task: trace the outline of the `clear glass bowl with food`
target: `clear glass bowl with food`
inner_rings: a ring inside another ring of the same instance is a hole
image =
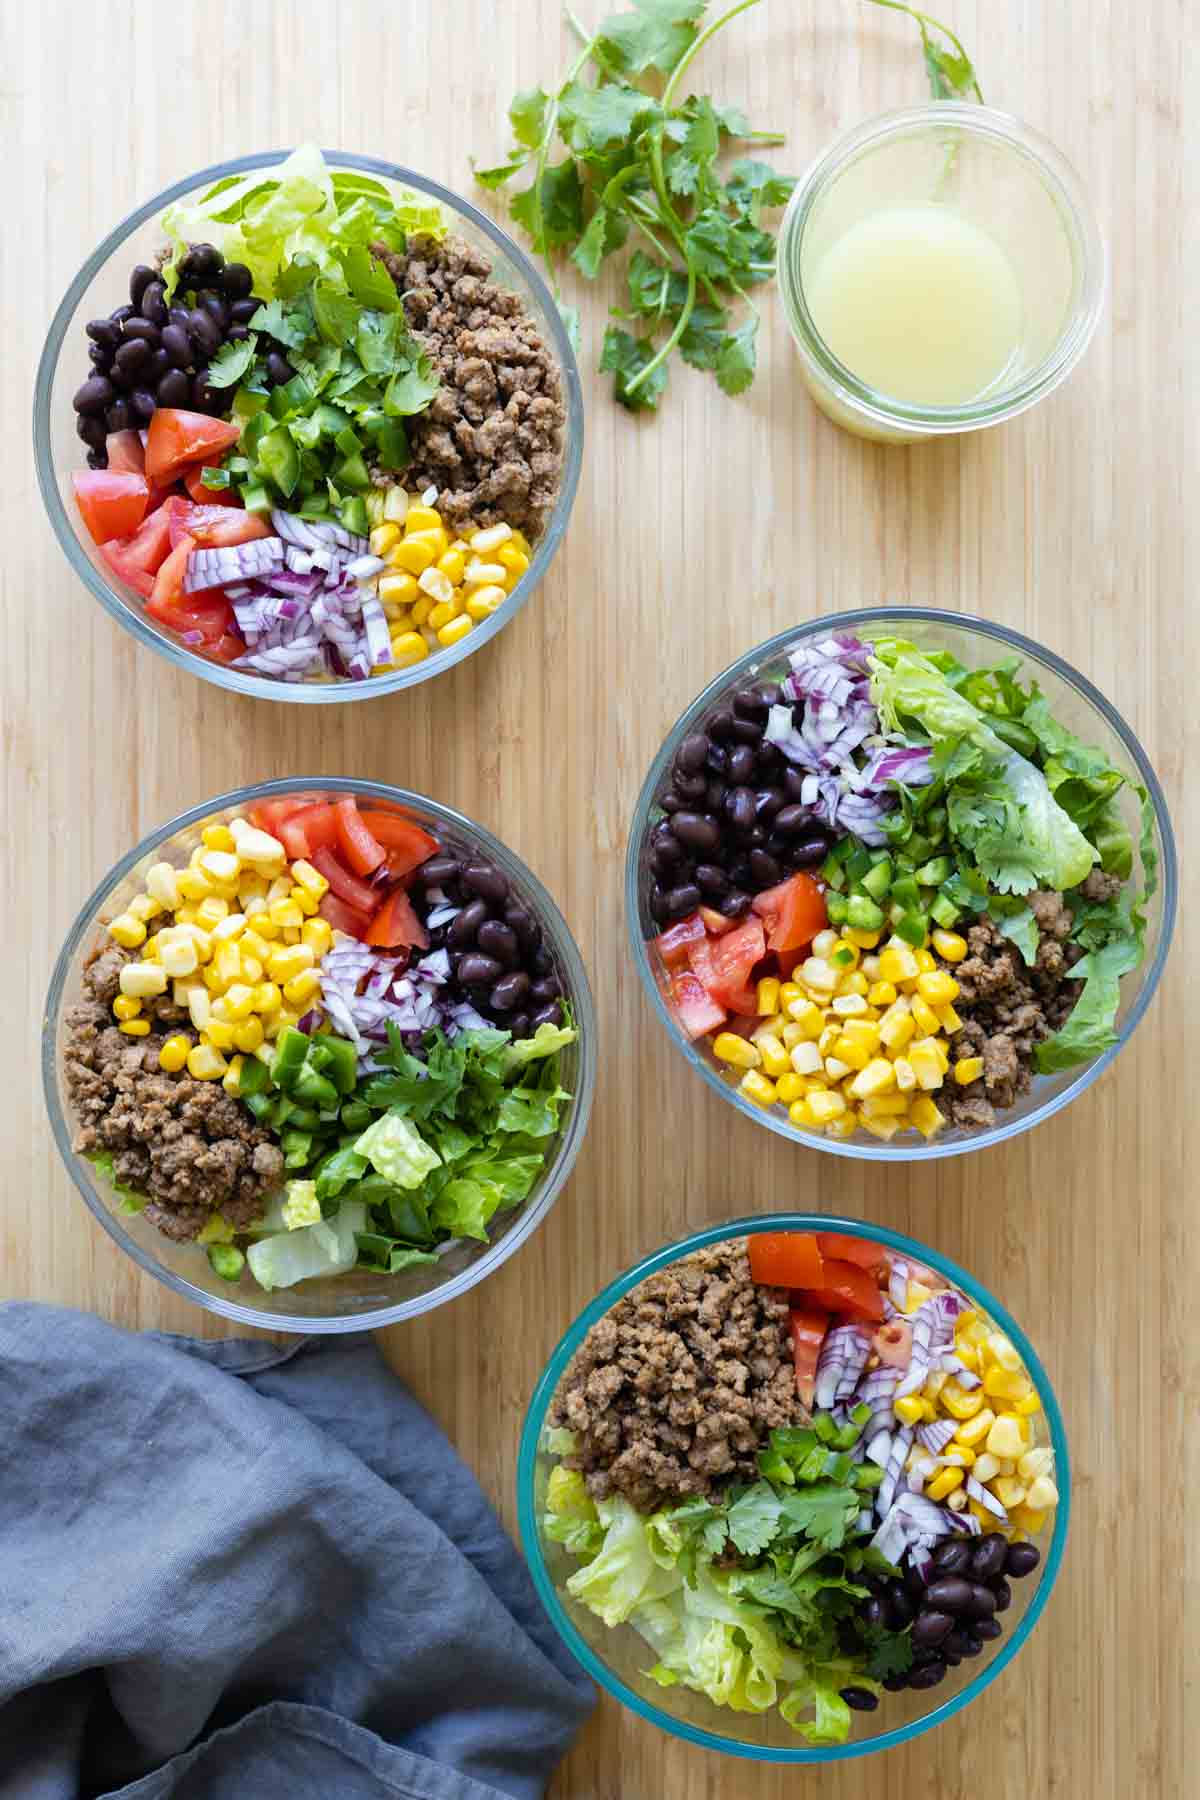
[[[596,1072],[594,1009],[583,964],[562,914],[533,874],[487,830],[428,798],[379,783],[335,779],[274,781],[221,796],[170,821],[125,855],[82,908],[57,959],[41,1039],[45,1093],[55,1139],[72,1179],[97,1220],[143,1269],[212,1312],[269,1329],[334,1332],[384,1326],[453,1299],[493,1271],[538,1227],[569,1176],[588,1124]]]
[[[602,1291],[563,1336],[533,1394],[523,1431],[518,1470],[519,1529],[535,1583],[554,1625],[594,1679],[643,1719],[695,1744],[752,1759],[785,1763],[828,1762],[898,1745],[960,1713],[1018,1653],[1045,1606],[1062,1562],[1069,1514],[1069,1466],[1062,1417],[1035,1350],[1003,1306],[950,1260],[890,1230],[816,1215],[787,1214],[717,1224],[642,1260]]]
[[[897,1159],[956,1154],[1002,1141],[1053,1115],[1094,1083],[1143,1018],[1165,966],[1177,906],[1176,854],[1165,799],[1146,754],[1128,726],[1092,684],[1050,651],[1001,626],[931,609],[892,606],[808,621],[748,653],[710,684],[675,725],[651,767],[635,812],[627,859],[627,913],[638,968],[656,1011],[693,1067],[734,1106],[791,1139],[848,1156]]]
[[[501,629],[542,581],[566,531],[581,468],[583,413],[578,367],[559,313],[537,271],[514,243],[471,204],[408,169],[312,146],[234,159],[185,178],[137,209],[88,258],[56,311],[39,364],[33,404],[38,480],[52,525],[74,570],[114,619],[169,660],[230,690],[298,703],[336,703],[406,688],[462,661]]]

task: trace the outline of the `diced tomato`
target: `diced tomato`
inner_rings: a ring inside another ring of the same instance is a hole
[[[228,636],[237,647],[232,652],[233,656],[245,654],[245,643],[236,633],[236,625],[232,608],[220,589],[199,591],[176,596],[152,594],[145,609],[149,615],[176,632],[199,635],[199,642],[192,642],[190,647],[212,654],[216,653],[216,646]]]
[[[311,862],[329,882],[332,891],[356,910],[370,917],[376,911],[379,900],[378,890],[348,871],[330,848],[322,845],[313,852]]]
[[[816,1289],[822,1284],[823,1264],[815,1233],[783,1231],[751,1234],[748,1240],[748,1253],[752,1278],[756,1283],[792,1289]]]
[[[278,834],[278,826],[285,819],[320,805],[330,807],[328,796],[314,791],[302,791],[290,795],[259,801],[248,808],[248,816],[255,826],[274,835]]]
[[[319,846],[334,846],[338,836],[338,814],[333,803],[325,802],[317,805],[307,805],[279,819],[275,828],[291,859],[308,859]]]
[[[181,599],[184,591],[183,584],[188,555],[194,547],[194,540],[185,533],[174,541],[170,552],[160,566],[156,574],[153,591],[153,600],[160,609],[171,602]]]
[[[706,906],[700,906],[698,915],[703,922],[708,933],[712,935],[722,935],[733,928],[735,921]]]
[[[351,907],[329,891],[323,897],[319,906],[319,914],[335,929],[362,940],[370,922],[369,917]]]
[[[233,631],[225,631],[217,641],[203,645],[204,653],[223,663],[230,663],[246,653],[246,641]]]
[[[165,504],[146,516],[133,536],[113,540],[101,546],[101,554],[119,578],[148,598],[153,591],[154,577],[169,551],[169,515]]]
[[[797,1395],[810,1411],[813,1405],[818,1361],[829,1322],[828,1315],[814,1309],[791,1308],[787,1317],[793,1352]]]
[[[259,515],[223,505],[196,505],[182,495],[174,494],[166,501],[173,545],[184,535],[192,537],[197,546],[208,548],[230,546],[271,535],[271,528]]]
[[[243,502],[234,487],[216,489],[205,486],[202,477],[203,465],[192,465],[184,470],[182,478],[191,500],[198,505],[210,505],[237,509],[242,508]]]
[[[819,1283],[805,1284],[804,1302],[853,1318],[880,1323],[884,1317],[881,1294],[872,1276],[865,1270],[853,1263],[828,1260],[823,1262],[823,1273]]]
[[[406,876],[435,854],[438,848],[437,840],[412,820],[398,813],[365,808],[360,814],[363,824],[375,839],[386,848],[388,872],[398,879]]]
[[[145,476],[145,453],[139,432],[131,428],[108,434],[105,445],[109,472],[130,472]]]
[[[707,934],[700,912],[696,912],[670,926],[653,941],[665,966],[672,969],[682,967],[688,960],[689,947],[694,943],[704,942]]]
[[[777,952],[791,951],[807,946],[828,921],[822,889],[812,877],[801,870],[782,883],[755,896],[752,903],[754,911],[767,923],[769,948]]]
[[[118,539],[100,546],[100,552],[119,580],[134,589],[146,599],[153,593],[154,576],[128,557],[128,548],[136,539]]]
[[[84,522],[94,542],[101,545],[113,539],[132,535],[142,523],[147,509],[149,490],[145,477],[139,473],[96,469],[74,472],[72,479],[77,504]]]
[[[147,481],[161,484],[174,478],[186,464],[197,463],[215,464],[240,435],[240,426],[200,413],[180,409],[159,407],[152,416],[147,435],[145,466]]]
[[[407,946],[424,949],[429,945],[428,935],[418,919],[407,894],[403,888],[397,887],[391,892],[370,921],[365,939],[369,945],[392,948]]]
[[[676,1016],[688,1037],[694,1040],[720,1028],[726,1022],[726,1012],[709,995],[695,973],[686,969],[675,972],[670,979],[670,1001]]]
[[[338,849],[342,859],[356,875],[369,875],[385,861],[386,851],[362,822],[355,798],[345,794],[336,803]]]
[[[688,953],[691,966],[715,1001],[732,1013],[750,1014],[755,1010],[755,992],[749,981],[751,971],[765,954],[765,937],[760,920],[752,919],[723,935],[692,944]]]
[[[876,1241],[838,1233],[818,1233],[818,1243],[824,1258],[854,1263],[871,1272],[877,1278],[888,1271],[888,1252],[886,1246]]]

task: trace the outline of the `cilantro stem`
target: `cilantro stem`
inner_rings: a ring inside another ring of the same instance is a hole
[[[868,0],[873,4],[903,13],[918,23],[924,44],[928,46],[928,29],[932,28],[950,42],[971,74],[971,84],[978,102],[984,105],[984,97],[976,76],[972,62],[959,38],[949,27],[902,0]]]
[[[652,358],[625,386],[626,395],[632,394],[647,377],[670,356],[686,330],[695,302],[697,276],[694,264],[689,262],[687,294],[674,328],[668,338]]]
[[[661,103],[664,110],[669,110],[674,93],[681,78],[694,59],[710,40],[730,21],[739,14],[758,4],[760,0],[739,0],[736,4],[712,23],[693,40],[676,65],[664,89]]]
[[[550,273],[553,291],[556,300],[561,298],[556,268],[545,239],[542,187],[551,144],[555,134],[561,98],[564,91],[576,78],[589,59],[595,42],[593,37],[586,44],[548,105],[537,153],[533,184],[535,233],[534,242]]]

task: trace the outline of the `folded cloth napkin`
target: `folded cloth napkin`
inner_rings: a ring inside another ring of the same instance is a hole
[[[593,1702],[593,1691],[547,1623],[524,1567],[470,1472],[364,1336],[300,1340],[289,1345],[134,1335],[73,1311],[11,1302],[0,1306],[0,1361],[6,1398],[0,1433],[0,1800],[432,1800],[536,1800]]]

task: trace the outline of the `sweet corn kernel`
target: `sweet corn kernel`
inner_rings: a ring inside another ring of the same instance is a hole
[[[927,973],[935,971],[937,967],[936,960],[927,947],[914,948],[913,954],[917,964],[919,973]]]
[[[119,916],[110,922],[107,927],[108,933],[121,947],[131,949],[137,948],[145,942],[147,935],[146,928],[143,922],[127,913]]]
[[[174,1033],[165,1040],[159,1051],[159,1065],[165,1071],[171,1073],[179,1072],[185,1065],[191,1046],[190,1040],[183,1033]]]
[[[881,979],[897,984],[903,981],[915,980],[920,972],[919,966],[911,949],[902,943],[892,942],[887,945],[880,954],[880,963],[879,974]]]
[[[780,1075],[776,1081],[777,1100],[782,1104],[789,1105],[805,1097],[808,1085],[803,1076],[791,1072]]]
[[[442,525],[442,515],[433,507],[423,503],[409,505],[405,520],[406,535],[439,529]]]
[[[468,635],[473,628],[473,622],[469,616],[463,614],[442,626],[436,633],[439,643],[444,647],[452,647]]]
[[[892,1064],[883,1058],[876,1058],[860,1069],[852,1084],[852,1092],[857,1098],[864,1099],[868,1097],[886,1093],[895,1087],[895,1074]]]
[[[316,895],[301,887],[297,884],[292,887],[289,897],[297,904],[306,920],[318,912],[320,902]]]
[[[299,929],[304,924],[304,915],[297,903],[291,897],[289,889],[288,898],[272,900],[269,905],[269,916],[273,922],[282,929]]]
[[[527,571],[530,565],[529,557],[514,545],[509,543],[502,546],[496,554],[496,561],[503,566],[509,576],[518,579]]]
[[[926,1497],[932,1501],[940,1502],[946,1499],[957,1488],[963,1485],[964,1473],[962,1469],[954,1466],[948,1466],[942,1468],[928,1485],[925,1490]]]
[[[1025,1498],[1025,1504],[1037,1511],[1044,1511],[1058,1504],[1059,1495],[1056,1485],[1049,1475],[1040,1475],[1029,1484]]]
[[[215,1080],[224,1074],[228,1066],[225,1058],[214,1045],[201,1043],[191,1048],[186,1059],[188,1072],[195,1080]]]
[[[808,999],[802,996],[789,1001],[785,998],[787,990],[790,985],[785,983],[780,994],[781,1005],[794,1023],[798,1025],[808,1039],[815,1041],[819,1039],[825,1029],[824,1016],[821,1008]]]
[[[466,613],[475,621],[480,621],[488,617],[497,610],[507,596],[503,587],[493,583],[485,583],[469,594],[465,604]]]
[[[145,923],[155,918],[164,910],[161,904],[148,894],[141,894],[134,897],[129,903],[127,909],[128,916],[138,919]]]
[[[1047,1522],[1047,1512],[1034,1509],[1027,1502],[1015,1510],[1010,1516],[1010,1523],[1016,1530],[1032,1537],[1043,1530]]]
[[[134,1018],[120,1023],[117,1028],[122,1033],[131,1037],[141,1037],[148,1036],[150,1031],[150,1022],[141,1018]]]
[[[248,1018],[253,1010],[254,1000],[254,988],[242,982],[234,982],[227,990],[223,998],[226,1011],[224,1016],[230,1021],[236,1023]]]
[[[246,916],[239,912],[227,912],[226,916],[218,920],[211,928],[211,935],[215,944],[220,943],[231,942],[241,937],[247,927]],[[202,906],[211,903],[205,901]]]
[[[208,1024],[202,1038],[222,1052],[233,1048],[235,1027],[228,1021],[220,1020],[210,1016]]]
[[[1008,1511],[1020,1505],[1027,1499],[1026,1485],[1013,1476],[1000,1475],[994,1478],[991,1484],[991,1492]]]
[[[435,544],[425,537],[404,538],[390,553],[387,560],[393,568],[417,577],[434,563],[437,554]]]
[[[841,1079],[841,1075],[851,1070],[859,1072],[863,1071],[872,1060],[873,1050],[869,1043],[840,1031],[835,1037],[829,1051],[829,1057],[840,1064],[840,1072],[835,1078]]]
[[[955,1388],[955,1403],[952,1407],[948,1400],[946,1389],[943,1389],[940,1399],[943,1409],[963,1421],[955,1434],[955,1441],[973,1449],[985,1441],[996,1419],[995,1413],[983,1403],[979,1390],[966,1391],[957,1388],[957,1384],[953,1384]]]
[[[313,950],[309,945],[297,944],[273,951],[267,960],[267,972],[272,980],[281,983],[288,981],[305,970],[313,967],[316,959]]]
[[[913,1043],[908,1052],[908,1058],[919,1085],[923,1090],[934,1091],[943,1086],[943,1073],[940,1061],[930,1039],[926,1038]]]
[[[868,1117],[864,1110],[859,1117],[862,1128],[872,1135],[886,1142],[891,1140],[902,1128],[901,1121],[893,1118]]]
[[[301,931],[301,942],[312,950],[316,958],[321,959],[332,946],[332,930],[327,921],[320,917],[307,919]]]
[[[241,954],[236,944],[227,943],[217,947],[214,951],[212,966],[214,969],[219,983],[226,987],[237,981],[241,973]]]
[[[884,1118],[888,1117],[905,1118],[908,1110],[908,1102],[902,1093],[870,1095],[862,1100],[861,1111],[864,1118]]]
[[[911,1015],[918,1030],[926,1037],[935,1037],[940,1029],[940,1023],[935,1012],[919,993],[912,995]]]
[[[811,1110],[811,1096],[796,1100],[788,1106],[788,1116],[791,1123],[799,1129],[813,1129],[817,1122]]]
[[[215,883],[228,883],[236,881],[241,871],[240,856],[232,851],[217,849],[207,849],[202,851],[195,865]]]
[[[419,596],[419,588],[414,575],[406,571],[394,571],[380,577],[378,585],[378,596],[385,607],[394,606],[401,610],[415,604]]]
[[[112,1004],[112,1012],[119,1022],[127,1022],[137,1018],[142,1012],[142,1000],[122,993],[115,998]]]
[[[917,980],[917,990],[920,996],[933,1007],[950,1004],[959,996],[959,984],[948,972],[934,968],[928,972],[921,973]]]
[[[782,1040],[789,1052],[802,1042],[808,1041],[801,1026],[794,1021],[789,1020],[783,1027],[781,1034]]]
[[[303,859],[297,859],[291,866],[291,879],[293,884],[299,886],[319,900],[328,890],[329,884],[326,878],[310,863]]]
[[[418,586],[422,592],[434,602],[435,615],[441,606],[454,604],[454,587],[447,575],[435,567],[430,567],[421,574],[418,580]],[[434,615],[430,614],[430,621],[432,624]]]
[[[947,1004],[942,1006],[938,1006],[934,1009],[942,1031],[949,1035],[959,1032],[963,1029],[963,1021],[952,1005]]]
[[[839,971],[823,958],[815,955],[807,958],[800,970],[801,980],[808,989],[823,995],[832,995],[836,990],[839,978]]]
[[[173,912],[178,904],[179,898],[176,880],[176,871],[170,863],[163,861],[153,865],[147,870],[145,879],[147,892],[165,908]]]
[[[758,982],[756,990],[756,1010],[759,1016],[774,1016],[780,1012],[779,998],[781,983],[777,977],[767,977]]]
[[[954,1079],[959,1086],[966,1086],[979,1079],[983,1072],[984,1063],[982,1057],[966,1057],[960,1059],[954,1066]]]
[[[254,1007],[258,1014],[270,1014],[278,1011],[282,1004],[282,995],[280,987],[272,980],[256,985]]]
[[[850,927],[843,929],[843,938],[860,950],[872,950],[878,945],[881,935],[879,931]]]
[[[1030,1393],[1012,1402],[1011,1410],[1021,1418],[1027,1418],[1035,1415],[1042,1410],[1042,1404],[1036,1391],[1031,1386]]]
[[[905,1396],[895,1402],[894,1411],[897,1417],[905,1424],[911,1426],[917,1425],[925,1416],[923,1402],[917,1394]]]
[[[201,841],[204,847],[209,850],[232,853],[236,850],[236,843],[233,833],[227,825],[215,824],[204,828],[201,833]]]
[[[738,1084],[738,1090],[755,1105],[765,1108],[774,1104],[777,1097],[775,1084],[756,1069],[748,1069]]]
[[[393,640],[393,651],[394,659],[398,666],[404,667],[414,665],[425,659],[429,654],[429,647],[418,631],[402,633],[397,639]]]
[[[234,1033],[234,1044],[238,1051],[248,1054],[254,1053],[264,1042],[265,1035],[262,1019],[253,1015],[236,1026]]]
[[[1022,1363],[1019,1353],[1008,1337],[1003,1332],[991,1332],[986,1339],[987,1348],[992,1360],[1005,1370],[1014,1373],[1022,1370]]]
[[[840,1018],[854,1018],[866,1014],[868,1010],[867,1000],[861,995],[854,992],[835,997],[832,1002],[832,1012]]]
[[[400,541],[401,533],[399,525],[391,520],[373,528],[369,536],[369,547],[371,555],[384,558]]]
[[[985,1486],[1001,1473],[1001,1466],[999,1460],[986,1451],[976,1457],[972,1472],[976,1480]],[[972,1421],[973,1426],[978,1421]]]
[[[987,1450],[1001,1460],[1017,1457],[1023,1453],[1025,1446],[1024,1432],[1021,1419],[1009,1413],[1000,1413],[988,1433]]]
[[[985,1393],[991,1397],[1013,1402],[1017,1402],[1026,1398],[1033,1391],[1031,1383],[1023,1373],[1015,1373],[994,1365],[988,1369],[983,1378],[983,1386]]]
[[[244,1055],[236,1055],[232,1059],[222,1079],[222,1088],[234,1098],[240,1097],[241,1089],[240,1080],[245,1061]]]
[[[288,1004],[304,1010],[320,991],[321,984],[320,977],[315,970],[310,969],[288,980],[283,986],[283,995]]]
[[[1040,1476],[1052,1474],[1054,1459],[1053,1450],[1047,1446],[1039,1446],[1026,1452],[1018,1459],[1017,1472],[1027,1483],[1034,1481]]]
[[[762,1058],[758,1047],[734,1033],[722,1032],[717,1036],[712,1045],[713,1053],[717,1059],[732,1066],[754,1071],[760,1066]]]
[[[893,1068],[898,1091],[902,1094],[911,1093],[917,1086],[917,1078],[908,1059],[902,1056],[897,1056],[893,1061]]]
[[[451,547],[438,560],[435,566],[438,571],[445,576],[452,586],[457,586],[462,583],[465,571],[465,558],[461,551]]]
[[[880,1022],[880,1036],[882,1044],[893,1053],[898,1053],[906,1048],[915,1036],[916,1028],[913,1019],[908,1011],[898,1011],[894,1005],[884,1016]]]
[[[196,923],[203,929],[210,932],[230,914],[230,907],[227,900],[214,894],[210,894],[200,901],[196,909]]]
[[[812,1123],[824,1127],[847,1113],[846,1101],[840,1093],[831,1091],[813,1090],[807,1096]]]
[[[214,892],[214,884],[202,870],[192,867],[178,871],[176,879],[177,890],[181,898],[187,901],[200,901]]]
[[[793,1072],[793,1066],[789,1054],[779,1039],[766,1036],[758,1044],[762,1068],[765,1074],[773,1079]]]
[[[897,999],[897,990],[891,982],[877,980],[869,986],[867,994],[868,1001],[872,1006],[883,1007],[889,1006]]]
[[[119,977],[120,992],[127,997],[139,999],[165,994],[168,984],[168,975],[161,965],[143,962],[130,962],[122,967]]]
[[[192,983],[186,1002],[189,1015],[193,1027],[198,1031],[205,1029],[209,1020],[211,1009],[211,997],[201,982]]]
[[[931,938],[932,947],[945,963],[958,964],[965,959],[968,953],[968,942],[956,932],[942,929],[934,929]]]
[[[791,1067],[798,1076],[809,1076],[818,1074],[822,1068],[822,1058],[817,1044],[809,1039],[804,1039],[791,1048],[790,1057]]]

